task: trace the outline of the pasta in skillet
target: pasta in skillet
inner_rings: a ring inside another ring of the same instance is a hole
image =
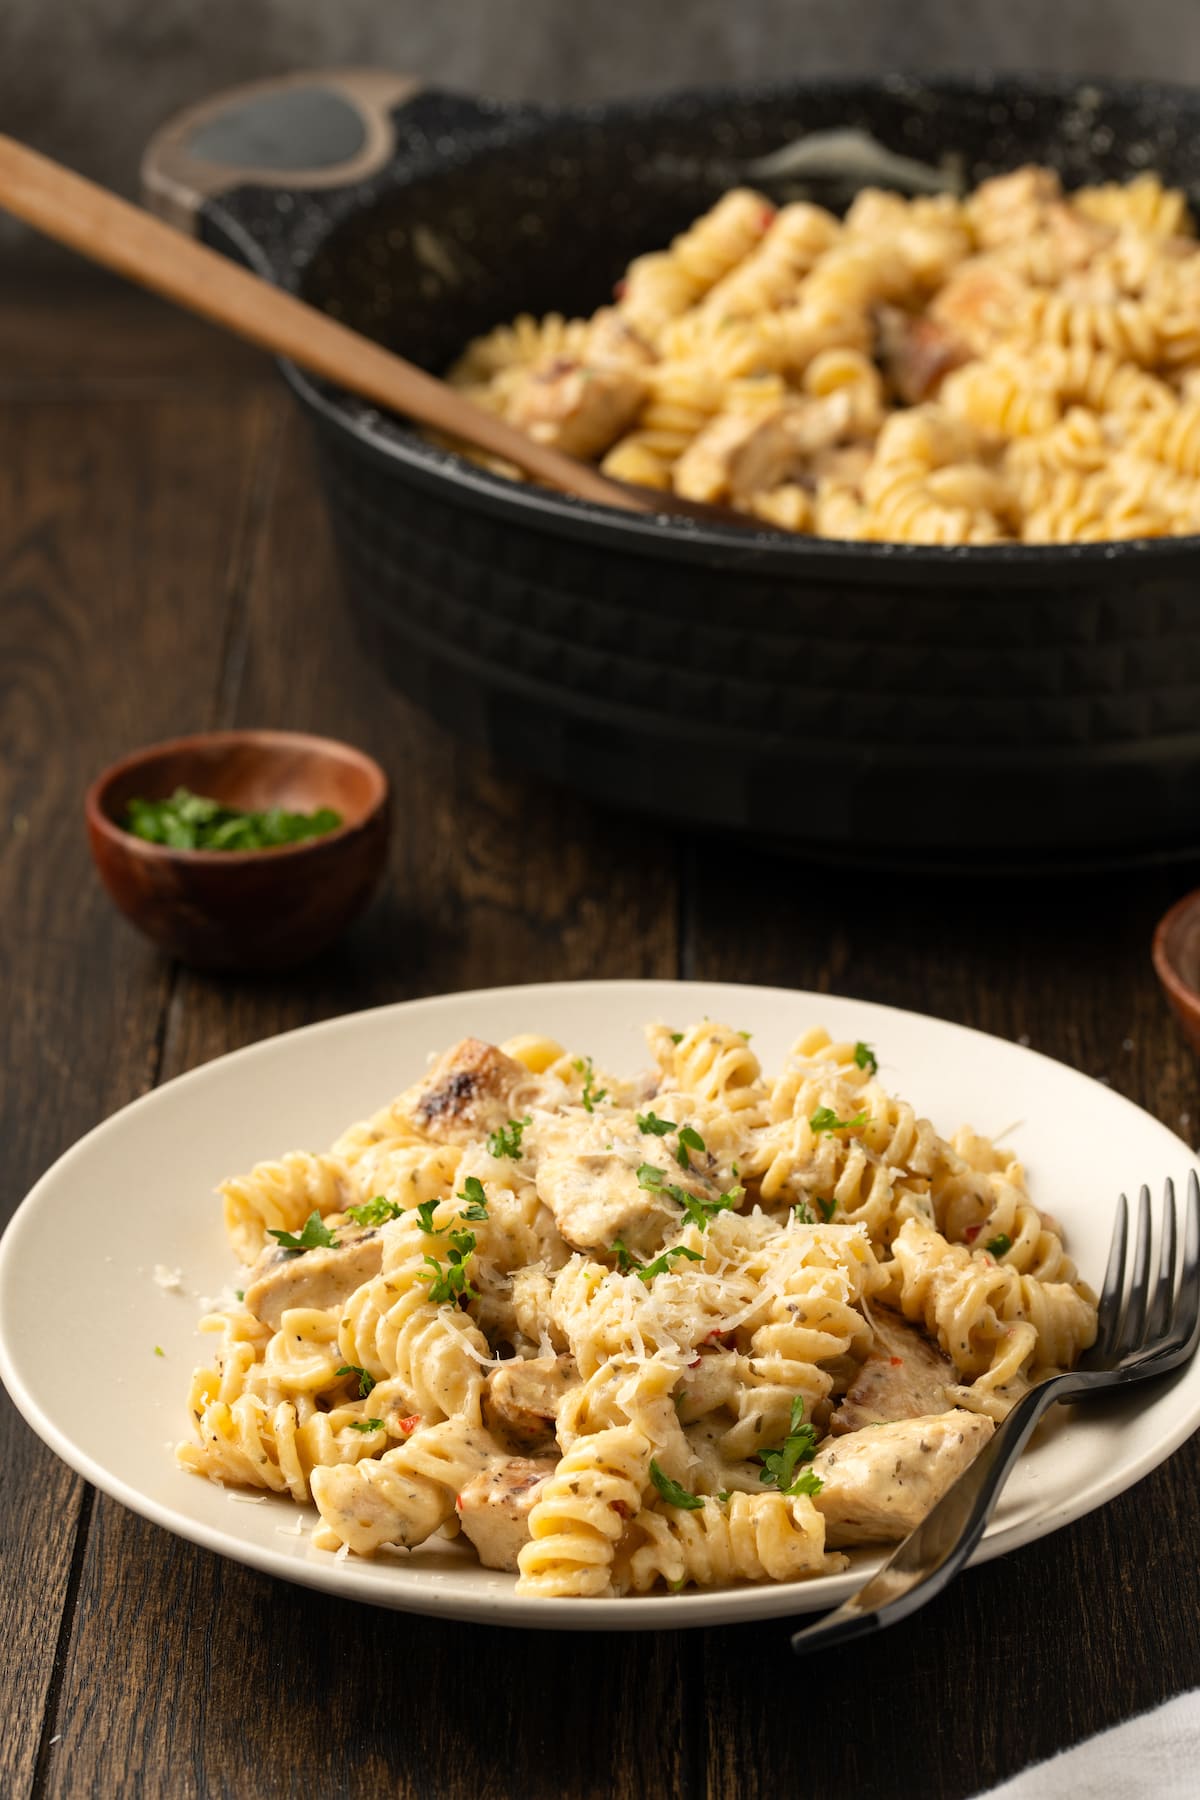
[[[1096,1310],[1051,1218],[1034,1208],[1019,1162],[966,1127],[949,1141],[882,1085],[872,1049],[808,1031],[771,1079],[743,1033],[705,1020],[684,1031],[649,1027],[650,1069],[632,1079],[602,1073],[552,1040],[527,1035],[496,1047],[469,1038],[446,1052],[414,1087],[317,1156],[293,1153],[223,1183],[227,1235],[246,1268],[238,1299],[200,1321],[218,1345],[191,1385],[192,1434],[177,1456],[195,1474],[316,1504],[318,1547],[366,1556],[461,1531],[486,1566],[516,1572],[518,1593],[549,1599],[807,1578],[844,1566],[843,1547],[901,1538],[959,1474],[1030,1382],[1073,1362],[1095,1337]],[[650,284],[654,305],[675,290]]]
[[[528,432],[627,481],[733,507],[778,529],[827,537],[952,545],[1089,541],[1200,532],[1200,249],[1185,198],[1152,175],[1065,193],[1055,172],[1032,165],[984,182],[963,200],[946,195],[908,200],[876,188],[861,191],[842,220],[807,202],[775,207],[753,190],[735,189],[664,251],[636,258],[609,306],[587,320],[521,318],[470,344],[448,379]]]

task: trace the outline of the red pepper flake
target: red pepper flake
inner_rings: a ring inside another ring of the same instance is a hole
[[[720,1329],[722,1328],[713,1328],[705,1337],[702,1341],[706,1342],[717,1341],[723,1343],[728,1342],[733,1335],[731,1331]]]
[[[979,1234],[982,1229],[982,1225],[980,1224],[968,1228],[964,1233],[964,1240],[968,1243],[972,1243]]]
[[[770,206],[763,208],[760,218],[760,229],[765,232],[775,220],[777,209]]]
[[[699,1367],[701,1363],[702,1357],[698,1356],[690,1361],[687,1365],[689,1369],[693,1369]]]
[[[462,1508],[462,1496],[460,1494],[455,1496],[454,1507],[455,1505],[455,1510],[461,1512]]]
[[[614,298],[618,301],[622,300],[627,292],[628,284],[627,280],[621,279],[614,284],[613,292]]]
[[[890,1356],[889,1361],[891,1366],[896,1367],[902,1366],[903,1362],[902,1358],[898,1356]]]
[[[421,1415],[414,1414],[406,1416],[398,1421],[399,1429],[407,1435],[415,1431],[421,1425]]]

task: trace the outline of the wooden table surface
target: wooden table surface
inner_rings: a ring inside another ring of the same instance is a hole
[[[5,1217],[54,1158],[90,1127],[159,1082],[264,1035],[376,1003],[467,987],[552,978],[674,976],[780,983],[907,1006],[1019,1040],[1107,1081],[1193,1141],[1200,1118],[1197,1067],[1161,1001],[1148,960],[1150,929],[1164,907],[1200,879],[1196,868],[1021,885],[827,873],[756,852],[710,854],[699,838],[605,812],[464,750],[389,690],[349,631],[305,435],[269,364],[148,300],[82,275],[6,286],[0,305],[0,1191]],[[1048,1539],[969,1573],[911,1623],[870,1643],[799,1664],[782,1624],[633,1636],[522,1634],[383,1612],[280,1583],[184,1543],[87,1488],[2,1403],[0,1640],[7,1650],[0,1795],[458,1796],[964,1796],[1200,1680],[1200,1441],[1194,1440],[1130,1493]],[[81,794],[96,769],[129,747],[179,732],[235,724],[296,727],[348,737],[383,760],[396,785],[395,833],[386,893],[342,945],[297,975],[211,980],[166,964],[115,914],[91,873],[82,827]],[[77,1332],[81,1380],[87,1381],[87,1321],[47,1318],[46,1330]]]

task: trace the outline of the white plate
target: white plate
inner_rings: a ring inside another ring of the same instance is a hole
[[[864,1038],[876,1045],[883,1079],[947,1134],[963,1122],[1006,1137],[1026,1163],[1034,1197],[1061,1219],[1084,1276],[1100,1286],[1116,1193],[1186,1177],[1193,1155],[1167,1128],[1105,1087],[1030,1051],[938,1020],[843,998],[733,985],[626,981],[500,988],[397,1005],[303,1029],[227,1056],[158,1089],[101,1125],[61,1158],[26,1198],[0,1244],[0,1375],[32,1428],[73,1468],[123,1504],[187,1539],[276,1576],[376,1604],[461,1619],[549,1628],[662,1628],[745,1621],[830,1607],[851,1593],[879,1556],[862,1552],[848,1574],[804,1583],[602,1601],[534,1601],[514,1596],[514,1578],[481,1569],[467,1550],[445,1542],[368,1561],[336,1558],[287,1533],[299,1514],[285,1499],[238,1499],[175,1466],[171,1445],[186,1433],[187,1382],[207,1343],[193,1330],[205,1296],[216,1295],[235,1278],[212,1188],[219,1179],[292,1147],[320,1148],[420,1075],[429,1054],[470,1033],[494,1041],[522,1031],[545,1032],[620,1072],[644,1065],[641,1023],[660,1018],[681,1025],[706,1015],[754,1032],[754,1048],[771,1072],[803,1028],[821,1022],[840,1039]],[[1200,1424],[1200,1359],[1173,1380],[1063,1415],[1018,1465],[976,1558],[982,1561],[1037,1539],[1120,1493],[1160,1463]],[[182,1291],[165,1291],[152,1279],[156,1263],[183,1270]]]

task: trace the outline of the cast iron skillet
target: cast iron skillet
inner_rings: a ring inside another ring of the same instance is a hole
[[[312,424],[351,600],[396,683],[457,733],[606,801],[698,825],[782,839],[815,856],[877,866],[972,869],[1080,867],[1193,853],[1200,841],[1200,539],[1063,547],[940,548],[839,543],[621,514],[487,474],[350,396],[283,366]],[[429,92],[377,71],[293,77],[228,94],[177,119],[149,146],[144,179],[156,209],[428,368],[441,371],[470,337],[522,310],[586,313],[603,303],[632,255],[662,245],[731,184],[750,180],[773,195],[845,205],[852,182],[764,181],[754,162],[814,131],[859,126],[885,147],[931,166],[956,166],[968,184],[1031,159],[1055,165],[1069,185],[1152,170],[1200,193],[1200,96],[1176,87],[1009,77],[824,81],[554,112]]]

